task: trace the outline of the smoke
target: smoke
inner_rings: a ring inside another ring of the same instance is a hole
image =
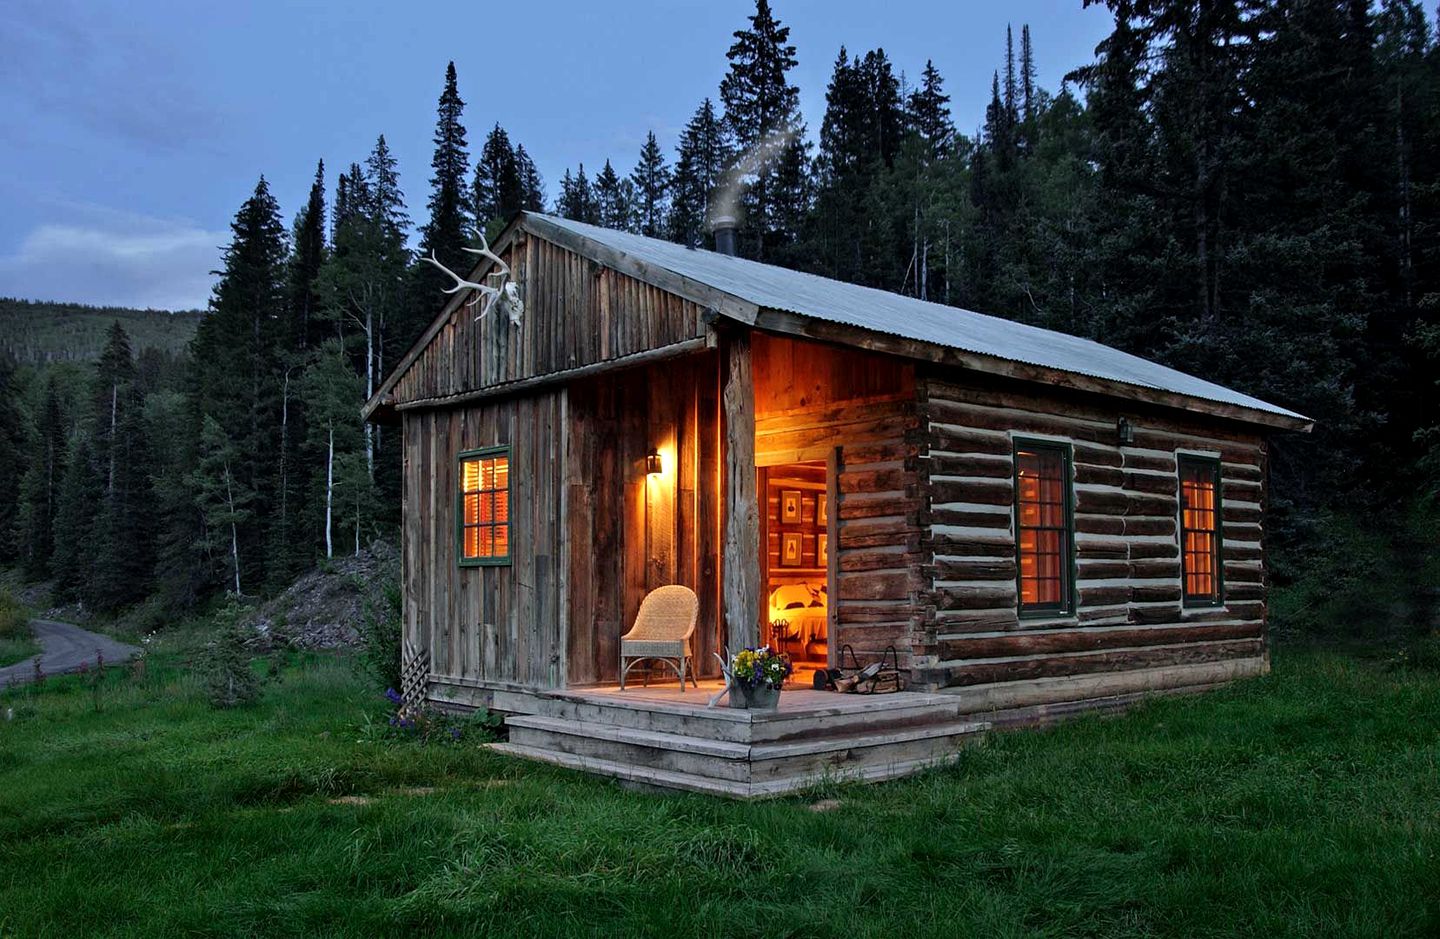
[[[798,128],[771,131],[740,156],[724,176],[711,201],[711,222],[726,218],[733,219],[738,227],[742,219],[741,197],[746,189],[779,160],[787,148],[798,136]]]

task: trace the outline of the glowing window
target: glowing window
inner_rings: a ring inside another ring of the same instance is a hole
[[[1016,479],[1016,513],[1019,608],[1021,613],[1069,611],[1073,593],[1071,552],[1073,540],[1070,506],[1068,452],[1064,447],[1028,445],[1018,446],[1015,453]]]
[[[1214,604],[1220,602],[1222,586],[1219,525],[1221,502],[1218,462],[1211,460],[1181,458],[1179,462],[1182,569],[1185,602],[1192,604]]]
[[[510,533],[509,448],[464,452],[460,456],[460,483],[458,521],[460,560],[461,565],[503,564],[509,562],[511,541]]]

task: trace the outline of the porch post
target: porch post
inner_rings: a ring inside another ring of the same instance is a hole
[[[725,531],[723,547],[725,642],[732,651],[758,643],[759,587],[759,525],[756,483],[755,450],[755,411],[750,338],[748,330],[729,331],[724,344],[726,371],[723,399],[725,431]]]

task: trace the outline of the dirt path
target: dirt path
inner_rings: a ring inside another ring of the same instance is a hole
[[[107,636],[87,631],[75,625],[58,621],[32,620],[34,635],[43,649],[39,655],[0,669],[0,689],[30,681],[34,675],[37,657],[44,674],[49,675],[75,671],[84,666],[93,666],[99,654],[107,665],[124,662],[140,654],[141,650],[137,647],[119,642]]]

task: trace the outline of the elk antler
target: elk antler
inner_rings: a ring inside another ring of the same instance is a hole
[[[523,308],[516,285],[511,280],[512,271],[504,260],[491,251],[483,232],[478,234],[481,248],[463,248],[465,252],[490,259],[497,269],[490,276],[500,276],[500,286],[493,286],[464,279],[444,265],[432,254],[421,259],[431,264],[449,276],[455,283],[450,287],[441,289],[447,296],[467,289],[475,291],[475,295],[465,302],[467,307],[473,309],[479,304],[480,312],[476,315],[477,320],[487,315],[497,302],[507,311],[512,323],[518,326]]]

